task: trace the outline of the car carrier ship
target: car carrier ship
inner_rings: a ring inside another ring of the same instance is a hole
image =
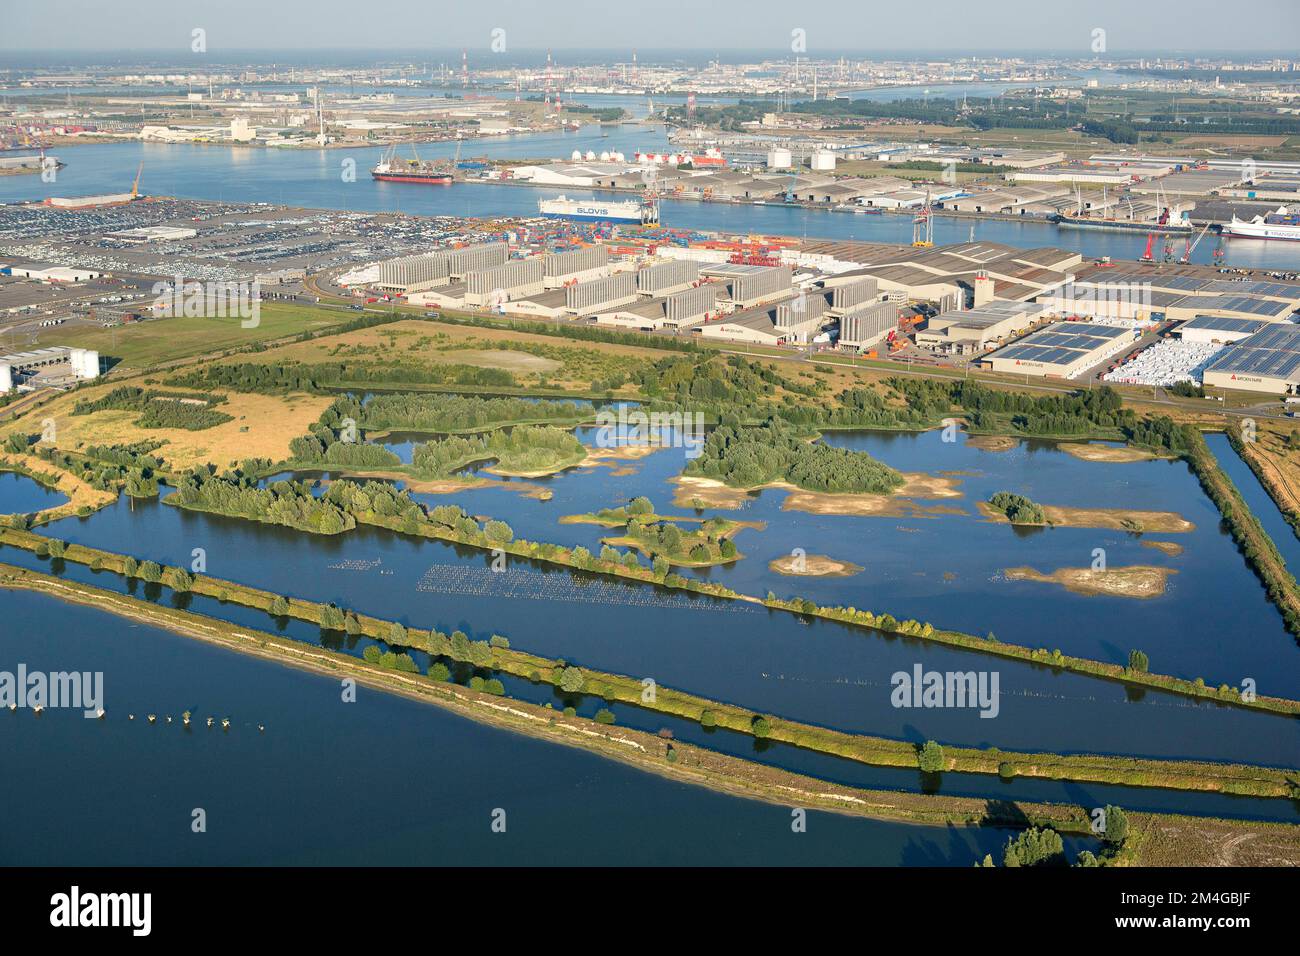
[[[552,199],[539,200],[539,210],[544,217],[584,221],[645,224],[659,223],[658,203],[654,200],[603,201],[592,199],[584,200],[568,199],[564,194]]]

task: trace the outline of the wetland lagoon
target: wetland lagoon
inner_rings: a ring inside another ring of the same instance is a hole
[[[968,865],[1005,843],[1006,831],[984,826],[954,830],[816,814],[817,841],[790,841],[789,810],[711,792],[372,691],[363,692],[365,707],[339,704],[338,682],[193,643],[165,631],[23,592],[5,592],[17,630],[13,661],[105,672],[108,717],[94,722],[60,713],[0,715],[0,729],[27,774],[58,775],[53,753],[92,754],[96,775],[156,838],[139,862],[448,862],[458,854],[496,862],[816,862]],[[1253,676],[1262,694],[1300,697],[1300,660],[1293,640],[1185,463],[1160,459],[1119,462],[1087,460],[1047,441],[988,444],[959,433],[827,432],[824,442],[869,453],[902,472],[944,478],[945,498],[916,498],[884,515],[819,514],[785,508],[789,492],[775,487],[742,496],[737,509],[674,505],[685,455],[681,446],[530,479],[501,478],[476,465],[461,476],[482,479],[474,488],[414,497],[507,522],[517,537],[596,549],[619,529],[560,520],[648,498],[662,516],[743,520],[734,563],[676,570],[759,598],[768,591],[928,621],[941,627],[1119,664],[1136,648],[1150,655],[1151,671],[1233,685]],[[502,574],[480,550],[364,526],[327,537],[125,497],[94,515],[61,519],[40,531],[62,540],[186,568],[201,548],[210,576],[477,640],[503,634],[516,648],[836,730],[973,747],[1294,765],[1300,749],[1296,720],[771,609],[515,559]],[[882,789],[1298,822],[1295,801],[871,766],[497,673],[509,697],[592,715],[607,708],[619,724],[839,783]],[[62,561],[3,546],[0,560],[359,656],[375,641]],[[977,505],[1003,489],[1061,508],[1175,512],[1192,526],[1174,533],[1071,527],[1028,528],[990,520]],[[894,707],[890,677],[919,665],[930,671],[997,671],[1001,700],[995,720],[972,709]],[[1007,579],[1006,569],[1028,566],[1043,572],[1090,566],[1101,548],[1110,567],[1153,566],[1170,570],[1163,593],[1150,598],[1077,594],[1055,583]],[[183,815],[170,835],[165,811],[197,780],[209,780],[229,813],[242,818],[259,805],[249,790],[276,795],[265,823],[195,850]],[[297,814],[324,780],[359,807],[368,793],[386,793],[407,823],[360,849],[347,841],[357,822],[351,813]],[[498,848],[490,844],[489,813],[522,791],[547,794],[517,820],[533,842]],[[143,711],[179,712],[236,714],[229,735],[140,722]],[[847,576],[787,576],[769,565],[800,550],[861,567]],[[0,485],[0,512],[46,507],[28,478],[8,476]],[[161,792],[137,790],[148,761],[188,768]],[[418,436],[395,434],[379,439],[406,461]],[[53,613],[64,625],[41,633],[20,624]],[[4,855],[27,860],[36,835],[23,835]],[[63,739],[39,747],[34,728]],[[579,439],[594,448],[595,429],[579,428]],[[282,837],[256,836],[279,821]],[[453,680],[468,681],[473,670],[453,668]],[[422,672],[432,659],[412,651]]]

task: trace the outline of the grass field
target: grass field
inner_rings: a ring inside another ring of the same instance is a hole
[[[258,326],[244,329],[239,318],[198,318],[182,317],[153,319],[109,329],[57,328],[41,334],[38,347],[70,346],[94,349],[103,357],[115,360],[124,368],[137,369],[173,360],[280,338],[345,322],[350,316],[316,308],[267,303],[260,307]]]
[[[459,326],[414,318],[404,321],[322,337],[308,342],[289,342],[255,354],[235,356],[227,362],[249,362],[258,364],[344,362],[361,366],[403,365],[429,368],[440,365],[465,365],[509,371],[520,386],[587,391],[593,380],[629,374],[645,364],[666,357],[662,350],[609,343],[572,340],[502,328]]]

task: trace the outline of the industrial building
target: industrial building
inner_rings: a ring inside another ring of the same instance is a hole
[[[807,343],[818,333],[827,322],[826,307],[826,296],[819,294],[800,294],[790,300],[778,305],[776,309],[774,323],[783,341],[790,342]]]
[[[840,318],[839,346],[844,347],[866,349],[876,345],[899,325],[900,307],[898,303],[889,301],[880,301],[861,304]]]
[[[879,282],[873,277],[869,276],[847,283],[830,286],[831,294],[830,309],[832,314],[841,316],[880,299]]]
[[[470,245],[444,253],[448,256],[448,269],[450,278],[454,280],[464,279],[472,272],[484,270],[505,264],[509,257],[509,248],[503,241]]]
[[[104,272],[96,270],[50,265],[14,265],[7,268],[7,273],[16,277],[51,283],[73,283],[90,281],[102,277]]]
[[[929,319],[925,328],[916,332],[915,341],[918,346],[949,354],[965,355],[982,352],[1004,340],[1028,330],[1042,318],[1045,310],[1043,304],[1001,300],[995,300],[973,309],[945,311]]]
[[[1237,342],[1261,330],[1268,324],[1264,321],[1201,315],[1186,322],[1175,330],[1178,337],[1185,341],[1203,343],[1217,343],[1228,344]]]
[[[1243,390],[1279,395],[1300,395],[1300,325],[1270,324],[1219,353],[1204,370],[1203,381],[1206,386]]]
[[[583,282],[591,279],[603,277],[609,274],[609,262],[608,247],[604,245],[596,245],[557,253],[549,253],[544,256],[544,282],[547,288],[555,288],[575,282]]]
[[[717,320],[695,325],[692,331],[705,337],[725,339],[760,345],[773,345],[810,342],[829,321],[825,313],[825,296],[817,293],[776,305],[769,304],[737,311],[723,316]]]
[[[383,291],[408,294],[449,285],[454,280],[464,279],[470,271],[479,271],[504,264],[509,256],[508,245],[499,242],[475,244],[458,249],[441,250],[430,253],[403,257],[381,263],[377,287]]]
[[[7,393],[24,385],[31,386],[34,379],[41,379],[48,384],[63,384],[75,379],[96,379],[100,373],[100,364],[98,352],[81,348],[59,347],[49,347],[29,351],[0,354],[0,392]]]
[[[529,296],[544,290],[544,265],[541,257],[511,261],[489,268],[469,272],[465,278],[466,291],[463,299],[468,306],[493,306],[518,298]]]
[[[1181,297],[1168,304],[1164,311],[1167,319],[1176,320],[1192,319],[1199,315],[1254,319],[1271,322],[1291,322],[1295,305],[1289,302],[1240,294],[1224,294],[1207,296],[1191,294]]]
[[[669,295],[665,301],[665,310],[664,325],[676,329],[686,328],[706,321],[717,312],[717,296],[720,286],[711,282]]]
[[[624,272],[602,278],[570,285],[564,287],[566,297],[565,308],[569,313],[580,316],[584,316],[635,302],[637,297],[635,272]]]
[[[724,312],[718,300],[726,292],[724,284],[707,282],[663,297],[641,298],[631,304],[598,313],[594,317],[597,324],[649,331],[662,329],[685,330],[713,320]]]
[[[747,264],[718,263],[704,265],[699,270],[701,276],[716,278],[726,285],[728,299],[739,309],[749,308],[790,295],[793,274],[789,266],[767,266]]]
[[[1058,322],[998,350],[983,360],[982,365],[994,371],[1066,379],[1076,377],[1128,347],[1136,340],[1137,332],[1118,326],[1079,322]]]
[[[662,262],[637,271],[637,290],[639,294],[653,296],[666,295],[689,287],[699,280],[699,264],[691,260],[679,259]]]
[[[446,285],[450,282],[449,261],[448,253],[439,253],[408,256],[380,263],[380,277],[376,287],[386,292],[407,294]]]
[[[159,225],[131,228],[104,233],[105,238],[123,242],[136,243],[179,241],[196,237],[199,233],[194,228]]]

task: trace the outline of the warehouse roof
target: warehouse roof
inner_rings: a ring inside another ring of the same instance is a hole
[[[1021,361],[1030,361],[1048,364],[1070,364],[1126,334],[1132,335],[1132,331],[1123,327],[1103,325],[1092,323],[1056,323],[1002,349],[997,354],[997,358]]]
[[[1206,368],[1206,372],[1217,372],[1291,379],[1300,368],[1300,326],[1289,324],[1271,324],[1220,353]]]
[[[1179,332],[1190,329],[1202,329],[1211,331],[1248,332],[1253,333],[1263,328],[1268,324],[1260,320],[1254,320],[1230,317],[1201,315],[1195,317],[1179,326]]]
[[[1207,311],[1224,311],[1279,318],[1283,317],[1293,309],[1290,303],[1244,295],[1194,296],[1188,295],[1170,303],[1170,307],[1203,309]]]

